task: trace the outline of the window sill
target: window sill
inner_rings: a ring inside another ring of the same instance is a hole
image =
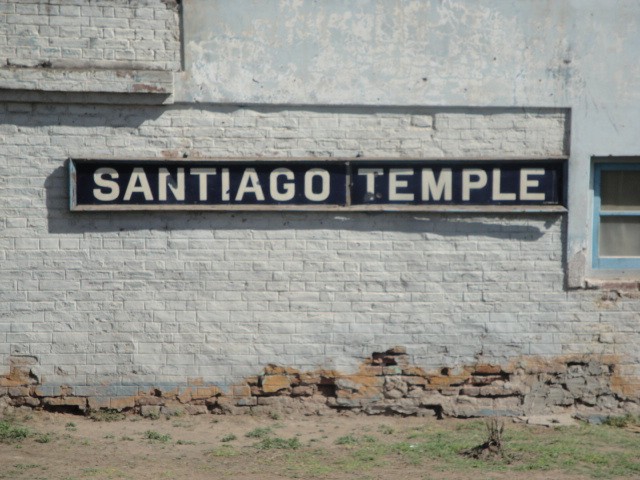
[[[628,292],[633,292],[640,291],[640,280],[637,280],[637,277],[640,277],[640,274],[636,274],[636,279],[632,278],[587,278],[585,281],[585,289],[608,290],[612,290]]]

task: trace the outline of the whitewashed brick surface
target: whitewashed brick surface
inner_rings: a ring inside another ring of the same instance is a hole
[[[0,58],[3,64],[18,66],[89,66],[93,68],[103,68],[132,66],[139,68],[176,70],[180,69],[179,23],[177,3],[171,1],[147,0],[0,0]]]
[[[505,363],[523,354],[550,356],[575,353],[617,354],[630,361],[638,358],[637,300],[606,299],[601,291],[565,292],[562,260],[564,217],[556,214],[500,215],[388,213],[200,213],[178,212],[130,213],[71,213],[68,209],[66,158],[95,156],[179,158],[244,157],[413,157],[516,156],[539,157],[565,154],[565,112],[553,110],[480,110],[456,111],[425,109],[343,108],[137,107],[14,103],[0,105],[0,371],[7,373],[9,355],[37,356],[35,371],[47,386],[70,384],[79,394],[98,385],[109,385],[99,394],[128,395],[139,385],[181,385],[194,378],[224,386],[259,372],[269,362],[302,368],[330,367],[350,371],[373,352],[404,344],[415,363],[429,369],[484,361]]]

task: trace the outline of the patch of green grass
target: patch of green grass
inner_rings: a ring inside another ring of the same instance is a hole
[[[14,464],[12,468],[7,465],[0,469],[0,478],[4,479],[27,478],[35,480],[46,480],[48,477],[39,476],[40,471],[45,471],[49,468],[46,466],[35,464],[25,464],[17,463],[19,464]]]
[[[89,418],[95,421],[104,422],[109,422],[120,421],[125,419],[125,414],[114,409],[101,409],[89,412]]]
[[[174,419],[171,423],[172,427],[177,428],[191,428],[195,426],[196,422],[190,419],[180,418],[176,418],[178,419]],[[169,416],[165,418],[169,419]]]
[[[285,439],[277,437],[268,437],[263,439],[254,447],[260,450],[280,449],[284,450],[299,449],[302,445],[298,438],[294,437],[289,439]]]
[[[338,470],[351,473],[356,472],[360,474],[366,470],[382,468],[391,461],[395,463],[399,461],[411,465],[419,465],[428,460],[434,470],[439,470],[439,465],[443,465],[440,471],[453,470],[464,471],[481,467],[478,461],[462,457],[461,452],[482,442],[486,428],[483,422],[477,424],[459,431],[451,428],[444,429],[437,425],[431,425],[427,427],[416,427],[407,434],[407,441],[398,442],[393,439],[377,438],[370,435],[359,437],[348,435],[338,438],[335,443],[339,445],[352,445],[345,455],[339,455],[334,463]],[[491,465],[491,469],[500,470],[502,465]],[[389,430],[379,428],[382,432]]]
[[[515,432],[505,438],[507,449],[516,453],[515,470],[544,470],[559,469],[586,477],[607,478],[617,476],[640,477],[640,460],[637,455],[638,443],[637,434],[623,430],[617,427],[587,425],[578,427],[558,428],[548,435],[533,435],[529,429]]]
[[[485,423],[481,420],[464,420],[466,421],[457,422],[453,429],[456,431],[462,431],[469,432],[467,431],[480,432],[484,432],[486,428]]]
[[[608,426],[620,428],[625,428],[631,425],[640,425],[640,417],[637,417],[631,414],[627,414],[623,416],[612,416],[608,417],[604,420],[603,424]]]
[[[165,415],[167,419],[173,417],[182,417],[185,415],[185,411],[183,409],[177,408],[175,409],[174,409],[165,414]]]
[[[25,470],[38,468],[42,468],[40,465],[36,464],[21,464],[19,463],[12,466],[17,470]],[[47,467],[43,468],[46,469],[46,468]]]
[[[349,435],[342,436],[336,439],[335,444],[338,445],[356,445],[360,442],[359,441],[354,435],[349,434]]]
[[[83,478],[115,479],[128,478],[123,471],[115,467],[88,467],[90,468],[85,468],[80,471]]]
[[[221,438],[221,442],[229,442],[233,441],[237,439],[237,436],[234,434],[226,434]]]
[[[281,414],[275,411],[270,411],[268,415],[270,419],[277,421],[277,420],[281,420]]]
[[[35,441],[39,443],[50,443],[53,438],[53,435],[49,433],[43,433],[45,434],[40,434],[36,436]]]
[[[197,443],[193,441],[183,440],[178,440],[177,442],[176,440],[176,445],[194,445]]]
[[[141,416],[144,418],[152,420],[158,420],[161,416],[160,411],[150,411],[143,414],[141,412]]]
[[[350,473],[356,473],[361,477],[365,471],[382,467],[386,464],[386,456],[392,452],[386,448],[386,445],[376,444],[367,444],[348,451],[347,455],[340,456],[335,460],[335,465],[339,471]]]
[[[480,444],[484,441],[483,425],[482,430],[458,432],[452,431],[430,431],[416,432],[408,436],[409,442],[401,442],[394,445],[394,449],[400,448],[400,451],[415,457],[415,452],[435,458],[452,460],[456,458],[461,451],[468,449]]]
[[[258,427],[250,431],[245,434],[245,437],[250,438],[265,438],[272,434],[272,428],[270,427]]]
[[[282,464],[286,473],[286,478],[299,478],[303,479],[314,478],[327,478],[329,474],[337,472],[338,468],[331,462],[326,461],[331,455],[327,450],[316,448],[317,449],[297,450],[289,452],[283,450]]]
[[[394,431],[393,427],[386,425],[380,425],[378,429],[379,432],[385,435],[390,435],[394,433]]]
[[[31,434],[28,428],[20,425],[14,425],[12,421],[2,420],[0,423],[0,442],[8,443],[22,440],[26,438]]]
[[[75,423],[73,422],[68,422],[67,424],[66,422],[65,429],[68,431],[77,431],[77,427]]]
[[[240,454],[240,452],[236,450],[233,446],[229,445],[224,445],[220,447],[212,450],[206,454],[216,457],[234,457]]]
[[[171,436],[168,434],[161,434],[158,432],[151,430],[147,430],[144,434],[145,438],[152,441],[156,441],[162,443],[167,443],[171,440]]]

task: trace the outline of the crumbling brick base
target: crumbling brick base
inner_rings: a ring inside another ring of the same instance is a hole
[[[17,357],[12,359],[10,374],[0,380],[0,406],[24,406],[54,410],[85,412],[106,408],[130,411],[144,415],[173,414],[180,411],[192,414],[239,414],[244,413],[327,414],[342,411],[370,414],[426,415],[464,417],[491,416],[520,416],[542,414],[617,415],[630,412],[640,412],[637,385],[619,372],[620,359],[614,356],[577,355],[550,358],[521,357],[505,365],[495,365],[479,362],[473,365],[443,368],[435,373],[410,364],[404,347],[395,347],[383,352],[376,352],[362,364],[357,374],[345,374],[332,370],[301,371],[284,366],[268,365],[260,375],[251,377],[225,391],[197,380],[191,380],[189,385],[171,388],[137,387],[137,394],[126,396],[75,395],[72,387],[59,386],[57,395],[47,395],[37,377],[31,373],[29,366],[35,360],[31,357]]]

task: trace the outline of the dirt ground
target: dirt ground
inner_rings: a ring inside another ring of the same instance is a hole
[[[308,478],[347,479],[431,478],[456,479],[480,478],[513,479],[584,479],[584,474],[551,469],[515,471],[499,463],[493,468],[477,471],[473,463],[483,460],[462,459],[462,465],[431,454],[411,456],[412,442],[430,432],[438,438],[448,431],[461,432],[463,441],[469,420],[378,416],[343,416],[282,418],[278,415],[260,417],[203,415],[162,417],[153,419],[130,416],[123,418],[103,418],[97,421],[83,416],[35,411],[14,415],[8,420],[13,424],[27,427],[30,433],[25,439],[0,443],[0,478],[23,479],[208,479],[240,478],[245,479]],[[533,429],[545,436],[545,427],[531,427],[508,423],[506,429]],[[483,435],[477,419],[469,434]]]

